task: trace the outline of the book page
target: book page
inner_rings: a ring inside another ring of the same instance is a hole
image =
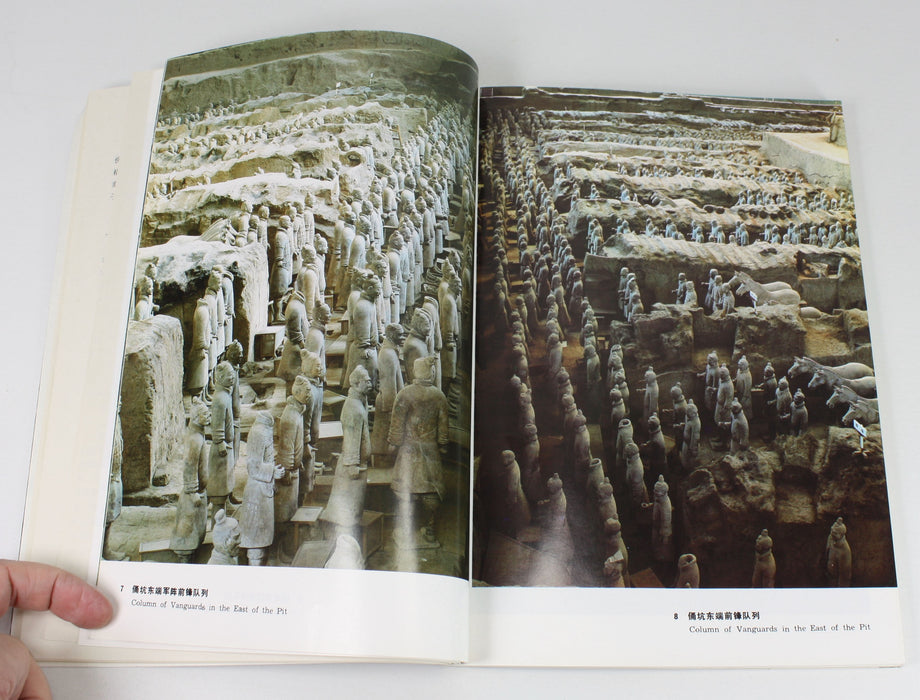
[[[85,369],[92,392],[75,386],[67,436],[49,422],[42,445],[59,442],[85,457],[95,495],[92,506],[93,538],[80,541],[94,579],[116,601],[117,617],[106,629],[81,634],[86,645],[195,649],[194,659],[213,660],[216,652],[244,652],[341,657],[463,661],[467,653],[472,240],[476,101],[476,67],[463,52],[426,38],[386,33],[347,32],[293,37],[195,54],[169,62],[145,124],[124,147],[138,159],[131,184],[123,184],[127,153],[116,152],[117,192],[112,235],[91,238],[103,262],[82,299],[97,298],[94,326],[73,319],[74,307],[62,302],[61,344],[95,328]],[[71,248],[88,248],[83,229],[70,231]],[[38,480],[52,479],[44,458],[37,466]],[[103,651],[92,658],[125,659],[122,651]]]
[[[858,225],[840,103],[561,89],[497,88],[482,90],[477,320],[478,363],[474,423],[476,466],[470,663],[501,665],[654,666],[894,665],[903,661],[898,595],[876,386],[859,242],[868,232]]]

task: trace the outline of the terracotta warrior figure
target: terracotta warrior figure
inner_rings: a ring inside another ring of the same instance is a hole
[[[647,489],[644,479],[644,468],[639,453],[639,448],[633,441],[626,445],[624,452],[627,460],[626,475],[626,480],[629,488],[630,498],[635,513],[640,512],[642,505],[649,501]]]
[[[234,339],[226,348],[224,356],[224,360],[229,363],[232,368],[234,373],[232,386],[230,391],[231,397],[231,403],[234,419],[234,440],[233,444],[235,457],[240,457],[241,425],[241,400],[239,375],[243,360],[243,349],[241,343]]]
[[[316,305],[323,302],[319,289],[316,254],[315,249],[311,246],[304,246],[301,250],[302,265],[296,280],[295,288],[301,292],[308,319],[312,319],[312,314]]]
[[[692,554],[687,553],[680,556],[678,562],[678,576],[675,585],[676,588],[700,588],[700,573],[698,563],[696,557]]]
[[[748,422],[741,405],[736,398],[732,403],[731,408],[732,417],[730,431],[731,440],[730,449],[731,454],[736,454],[748,449],[749,441],[749,427]]]
[[[755,559],[752,583],[752,588],[773,588],[775,583],[776,564],[772,549],[773,545],[773,540],[769,535],[767,529],[763,529],[756,539],[755,546]]]
[[[673,555],[672,550],[672,505],[668,494],[669,488],[663,475],[659,475],[658,479],[653,488],[654,498],[652,521],[652,548],[655,559],[659,561],[669,561]]]
[[[710,412],[715,410],[716,401],[716,397],[719,385],[719,372],[718,358],[715,352],[710,352],[707,358],[707,366],[703,372],[696,375],[704,380],[705,394],[704,392],[705,406]]]
[[[186,373],[187,389],[191,395],[203,397],[208,383],[209,369],[210,336],[211,331],[209,302],[204,298],[200,298],[198,302],[193,317],[191,347],[189,352]]]
[[[523,443],[519,454],[518,461],[520,467],[522,484],[525,494],[532,504],[536,504],[541,498],[543,494],[544,482],[540,467],[540,442],[536,425],[528,422],[523,428]]]
[[[135,321],[141,321],[149,319],[159,310],[159,306],[154,303],[154,297],[156,281],[158,270],[157,265],[158,259],[154,258],[146,267],[144,276],[139,279],[135,287],[135,298],[134,313],[133,317]]]
[[[236,518],[226,516],[226,511],[220,508],[215,515],[212,536],[214,546],[208,565],[237,565],[241,536],[240,526]]]
[[[502,465],[499,471],[499,480],[500,486],[497,493],[493,497],[493,503],[491,511],[491,522],[496,529],[514,538],[522,530],[530,524],[530,508],[522,487],[520,470],[514,452],[510,450],[504,450],[501,456]]]
[[[440,325],[442,336],[441,362],[442,380],[446,381],[453,380],[456,376],[458,350],[461,339],[460,319],[458,302],[461,294],[461,281],[459,277],[453,276],[449,280],[447,293],[443,295],[440,305]],[[527,332],[526,317],[523,322],[525,331]]]
[[[604,389],[604,385],[601,373],[601,362],[595,345],[588,345],[584,350],[585,372],[585,380],[586,384],[584,393],[585,399],[585,410],[592,422],[596,422],[600,411]]]
[[[826,548],[828,583],[833,587],[850,587],[852,567],[852,553],[846,538],[846,527],[842,518],[838,517],[831,527]]]
[[[753,417],[752,408],[752,389],[753,381],[746,356],[742,356],[738,362],[738,367],[734,381],[735,387],[735,397],[741,405],[745,416],[749,422]]]
[[[429,316],[418,308],[413,316],[410,332],[405,341],[401,353],[406,369],[406,384],[412,383],[414,376],[415,360],[428,356],[428,338],[431,331],[431,322]]]
[[[236,374],[231,364],[225,361],[216,366],[214,374],[215,391],[212,397],[211,410],[211,423],[212,443],[209,454],[208,477],[207,484],[208,500],[214,511],[224,507],[228,495],[233,489],[233,471],[236,456],[234,451],[235,431],[235,417],[233,411],[232,389],[236,378]]]
[[[624,580],[624,585],[629,587],[629,575],[628,566],[629,562],[628,549],[621,535],[621,524],[618,518],[611,517],[604,521],[605,553],[608,561],[611,559],[620,563],[621,570],[621,574]]]
[[[772,365],[769,361],[764,368],[764,380],[759,386],[763,389],[764,407],[764,413],[767,426],[767,440],[772,440],[776,437],[777,423],[777,391],[778,385]]]
[[[597,498],[599,490],[605,479],[603,461],[598,458],[592,458],[589,463],[586,477],[585,496],[586,507],[592,514],[597,503]]]
[[[793,401],[786,376],[780,378],[777,386],[776,395],[776,407],[779,429],[783,435],[789,432]]]
[[[285,338],[283,349],[277,372],[277,376],[285,380],[288,393],[292,384],[300,369],[300,353],[304,346],[309,326],[309,321],[306,311],[303,293],[298,290],[291,295],[284,312]]]
[[[363,513],[367,480],[366,473],[370,450],[370,439],[368,421],[367,395],[371,389],[370,377],[363,365],[358,365],[352,372],[349,382],[350,388],[342,409],[341,418],[343,434],[342,450],[336,466],[331,494],[321,518],[336,525],[337,533],[350,535],[357,538],[361,517]]]
[[[329,321],[331,314],[329,307],[324,303],[316,305],[313,311],[311,322],[304,341],[304,349],[308,350],[314,353],[318,356],[320,362],[322,379],[325,380],[326,370],[326,356],[325,347],[326,325]]]
[[[312,387],[306,377],[298,375],[293,382],[292,393],[288,398],[278,423],[278,448],[277,461],[285,471],[284,475],[277,481],[274,502],[275,524],[279,527],[291,519],[299,506],[299,484],[301,472],[303,468],[305,440],[304,433],[305,414],[307,408],[312,409],[313,396]]]
[[[608,518],[618,518],[618,507],[613,492],[613,488],[609,478],[605,477],[603,482],[599,485],[597,490],[596,509],[600,523],[604,523]]]
[[[404,386],[403,378],[399,357],[404,337],[404,329],[399,323],[391,323],[386,328],[386,335],[378,359],[379,390],[375,402],[374,423],[371,435],[371,450],[374,455],[388,455],[389,446],[387,442],[393,405],[397,394]]]
[[[729,370],[724,365],[719,368],[719,385],[716,397],[716,405],[714,415],[714,420],[718,429],[723,435],[729,432],[731,425],[731,406],[734,399],[734,387],[730,379]],[[722,441],[724,445],[724,437]]]
[[[799,389],[797,390],[793,399],[793,404],[791,409],[790,424],[790,428],[793,435],[799,436],[807,431],[808,423],[808,413],[803,392]]]
[[[649,440],[642,445],[648,456],[648,464],[649,468],[652,473],[661,473],[667,469],[667,449],[660,423],[657,413],[653,413],[648,420]]]
[[[315,476],[315,451],[319,436],[323,405],[323,383],[322,379],[324,370],[319,355],[309,350],[302,350],[301,355],[301,374],[297,379],[305,379],[309,394],[303,393],[298,400],[304,404],[302,419],[303,476],[299,484],[299,501],[302,502],[307,493],[313,493]]]
[[[626,446],[633,441],[634,432],[632,424],[628,418],[623,418],[619,423],[617,427],[616,450],[616,465],[618,473],[625,473],[627,461],[625,453]]]
[[[701,422],[698,413],[697,407],[691,399],[687,404],[686,420],[683,433],[681,452],[681,462],[685,470],[691,470],[696,468],[699,450],[699,444],[701,429]]]
[[[621,393],[614,386],[609,393],[609,399],[611,407],[610,416],[610,426],[618,426],[621,420],[626,417],[626,412]]]
[[[290,239],[284,229],[279,227],[275,234],[272,252],[272,261],[269,284],[269,324],[281,324],[284,320],[283,311],[281,307],[283,298],[292,283],[293,257]]]
[[[223,331],[224,333],[224,349],[228,348],[233,341],[235,310],[235,298],[233,282],[234,278],[233,273],[228,270],[224,269],[222,273],[221,282],[221,291],[223,298],[225,315]]]
[[[268,411],[259,411],[250,430],[246,444],[248,480],[244,491],[243,502],[239,510],[241,534],[241,546],[247,550],[248,563],[252,566],[260,566],[265,564],[266,549],[272,545],[274,538],[274,503],[275,481],[282,478],[285,473],[284,468],[275,464],[275,456],[273,442],[274,419]]]
[[[573,558],[573,543],[567,519],[567,501],[563,488],[563,484],[558,474],[554,473],[547,481],[546,488],[548,498],[538,503],[541,513],[541,518],[543,526],[543,550],[555,556],[557,560],[567,563]]]
[[[672,425],[676,448],[679,454],[682,447],[684,425],[686,420],[687,402],[683,394],[680,382],[677,382],[670,391],[672,402]]]
[[[649,366],[644,376],[646,384],[643,402],[643,421],[647,426],[650,416],[658,412],[658,408],[659,390],[656,376],[653,367]]]
[[[210,409],[201,401],[193,399],[190,419],[185,438],[186,456],[183,468],[183,488],[178,497],[176,513],[176,521],[170,543],[170,549],[175,552],[180,563],[188,563],[203,540],[207,524],[207,515],[206,490],[208,477],[205,429],[210,424]]]
[[[329,557],[322,568],[331,569],[365,570],[365,561],[360,544],[353,536],[342,533],[336,537],[334,548]]]
[[[358,366],[362,366],[366,369],[371,380],[372,388],[376,386],[377,376],[377,360],[378,334],[376,301],[380,294],[380,279],[370,276],[363,281],[360,297],[352,310],[350,322],[348,326],[349,354],[347,362],[348,372],[352,371]],[[345,382],[342,388],[349,389],[349,383]]]
[[[629,398],[630,396],[629,388],[623,371],[618,371],[615,376],[614,380],[617,388],[619,390],[625,406],[627,418],[630,414]]]
[[[434,384],[435,358],[421,357],[414,361],[413,380],[396,395],[391,418],[388,442],[397,453],[391,488],[399,501],[395,536],[400,546],[410,548],[438,546],[434,528],[434,515],[444,493],[441,457],[440,452],[448,445],[448,405],[446,397]],[[416,504],[422,507],[425,516],[419,521],[415,516]],[[422,540],[416,539],[417,523],[421,525]]]
[[[587,473],[592,457],[590,447],[590,436],[587,430],[586,418],[579,410],[575,418],[572,451],[570,458],[570,463],[573,469],[574,477],[574,482],[577,488],[584,491],[586,484]]]

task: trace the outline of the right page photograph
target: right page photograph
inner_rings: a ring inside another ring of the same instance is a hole
[[[475,584],[494,587],[659,588],[889,588],[897,585],[873,357],[844,120],[839,102],[562,89],[495,88],[484,90],[481,102],[475,421],[475,476],[472,574]],[[675,606],[672,618],[693,633],[718,632],[725,625],[771,626],[757,608],[712,604]]]

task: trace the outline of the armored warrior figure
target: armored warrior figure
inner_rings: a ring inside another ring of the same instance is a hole
[[[643,402],[643,421],[647,425],[651,415],[658,413],[658,403],[659,393],[657,377],[651,365],[645,373],[645,380],[646,384]]]
[[[649,501],[648,494],[644,479],[644,468],[639,455],[639,447],[633,442],[629,442],[625,447],[624,452],[626,459],[626,478],[629,488],[631,502],[634,510],[637,514],[643,505]]]
[[[198,395],[202,397],[208,383],[209,367],[210,334],[211,330],[209,305],[207,299],[203,298],[198,300],[196,308],[193,316],[191,348],[188,357],[188,363],[186,372],[188,392],[194,396]]]
[[[776,410],[781,433],[786,434],[789,430],[792,412],[793,398],[789,389],[788,381],[786,377],[781,377],[778,383],[776,394]]]
[[[748,449],[749,431],[749,425],[740,403],[735,399],[731,405],[731,410],[732,416],[730,432],[731,438],[730,453],[735,454]]]
[[[434,386],[435,358],[421,357],[414,361],[413,381],[397,394],[392,411],[388,441],[397,452],[391,487],[399,500],[399,510],[397,514],[397,543],[406,548],[438,546],[434,529],[434,516],[444,492],[440,451],[448,445],[448,408],[447,399],[438,387]],[[421,531],[422,541],[415,539],[416,528],[415,505],[419,501],[425,513]]]
[[[807,431],[808,423],[808,413],[805,401],[805,397],[800,388],[796,391],[791,409],[790,424],[792,435],[799,436]]]
[[[544,537],[543,550],[553,555],[560,561],[567,563],[571,560],[573,553],[573,544],[567,520],[567,501],[563,488],[563,484],[558,474],[554,473],[547,481],[546,486],[549,498],[537,504],[541,509],[541,517],[544,528],[543,533]]]
[[[349,373],[359,366],[363,366],[367,371],[372,383],[372,388],[376,385],[377,369],[378,327],[376,313],[376,301],[380,293],[380,279],[369,275],[364,281],[361,288],[361,295],[352,310],[351,319],[348,326],[349,354],[347,365]],[[349,389],[349,384],[345,381],[342,388]]]
[[[729,431],[732,419],[731,408],[732,402],[734,398],[734,387],[730,379],[728,368],[723,365],[719,369],[719,385],[716,397],[716,404],[714,416],[714,420],[718,429],[723,432]]]
[[[540,468],[540,443],[536,425],[532,423],[526,423],[523,429],[523,442],[518,460],[521,470],[522,485],[526,496],[531,503],[535,504],[539,501],[543,491],[544,484]]]
[[[176,553],[181,564],[189,562],[203,540],[207,523],[206,489],[208,476],[207,469],[207,455],[205,429],[210,422],[210,410],[201,400],[193,399],[191,415],[185,438],[186,456],[183,468],[183,488],[179,495],[176,510],[176,522],[170,542],[170,549]]]
[[[306,409],[312,409],[313,397],[312,388],[305,376],[298,375],[293,382],[292,393],[288,398],[279,421],[278,458],[279,465],[284,468],[284,475],[277,481],[274,502],[274,519],[277,524],[286,523],[293,517],[299,505],[299,487],[300,475],[303,468],[305,439],[304,432],[305,416]]]
[[[285,380],[289,393],[292,384],[300,369],[300,353],[304,346],[309,326],[309,321],[305,306],[303,293],[299,290],[291,294],[284,313],[285,335],[285,340],[277,372],[278,376]]]
[[[700,573],[698,563],[696,557],[692,554],[687,553],[680,556],[678,562],[678,577],[674,587],[679,588],[700,588]]]
[[[211,418],[212,444],[210,448],[207,487],[209,505],[213,504],[214,511],[224,507],[227,497],[233,487],[233,468],[235,464],[234,442],[235,438],[235,417],[233,411],[233,401],[231,393],[236,376],[235,370],[229,362],[224,361],[217,366],[214,373],[215,391],[212,397],[211,410]]]
[[[621,420],[626,417],[626,412],[621,395],[618,389],[614,388],[609,391],[609,397],[611,406],[610,419],[611,426],[618,426]]]
[[[663,475],[659,475],[658,479],[653,488],[654,500],[652,519],[652,548],[655,559],[659,561],[669,561],[672,556],[672,506],[668,493],[669,489]]]
[[[755,557],[754,570],[752,578],[752,588],[773,588],[775,583],[776,564],[772,549],[773,545],[773,540],[769,535],[767,529],[763,529],[756,539],[755,546]]]
[[[342,449],[336,466],[331,494],[321,518],[335,525],[337,533],[356,536],[364,509],[367,462],[370,455],[370,440],[366,397],[371,387],[370,377],[363,365],[358,365],[351,373],[348,396],[343,404],[341,416],[343,435]]]
[[[701,428],[701,424],[697,408],[691,399],[687,403],[686,421],[684,425],[683,436],[683,442],[681,450],[681,462],[685,470],[691,470],[696,467],[699,449],[699,443]]]
[[[397,394],[404,387],[402,372],[399,360],[399,354],[404,338],[403,326],[392,322],[386,328],[386,334],[378,360],[379,389],[375,402],[374,423],[371,435],[371,454],[383,456],[389,453],[389,447],[387,442],[393,405]]]
[[[657,413],[653,413],[648,422],[649,436],[649,440],[642,446],[647,450],[649,466],[652,473],[665,471],[667,467],[667,451],[663,433],[660,427],[660,422]]]
[[[852,553],[846,538],[846,527],[842,518],[838,517],[831,527],[826,547],[827,569],[829,584],[833,587],[849,587],[851,582],[852,564]]]
[[[670,391],[672,402],[672,426],[674,434],[677,452],[681,450],[684,425],[686,417],[687,402],[683,394],[680,382],[677,382]]]
[[[274,481],[283,477],[285,473],[284,468],[275,464],[273,441],[274,419],[268,411],[260,411],[256,416],[255,421],[250,429],[247,442],[247,465],[248,479],[244,492],[242,505],[240,509],[241,546],[247,550],[248,563],[252,566],[259,566],[264,564],[266,550],[274,541]]]
[[[284,319],[282,308],[282,300],[291,284],[292,279],[293,259],[290,241],[287,234],[280,226],[275,235],[269,284],[269,305],[270,309],[269,320],[270,324],[280,324]]]
[[[237,565],[241,534],[240,526],[236,518],[228,517],[224,509],[219,509],[215,515],[212,536],[214,549],[208,562],[209,565]]]
[[[428,339],[431,329],[431,319],[425,312],[417,309],[413,317],[410,332],[405,341],[402,350],[402,358],[406,367],[406,384],[413,383],[415,362],[418,358],[427,357],[429,352]]]
[[[749,422],[753,416],[752,409],[752,385],[753,381],[746,356],[742,356],[738,362],[738,369],[734,380],[735,386],[735,396],[741,405],[745,416]]]
[[[516,537],[519,532],[530,524],[530,508],[522,487],[520,470],[514,452],[506,449],[502,454],[502,466],[500,470],[500,486],[497,493],[493,494],[492,521],[496,529],[507,534],[512,537]]]
[[[702,373],[698,373],[697,377],[704,379],[704,383],[705,391],[704,396],[706,409],[710,411],[715,410],[717,392],[719,387],[718,358],[715,352],[710,352],[707,358],[707,365],[705,369]]]
[[[774,370],[771,363],[768,362],[764,368],[764,380],[759,387],[763,389],[764,407],[764,413],[767,425],[767,439],[772,440],[776,437],[777,421],[777,390],[778,386]]]
[[[628,549],[621,535],[621,524],[618,518],[611,517],[604,521],[605,549],[605,553],[607,557],[606,562],[612,559],[619,564],[625,585],[629,586],[628,561]]]

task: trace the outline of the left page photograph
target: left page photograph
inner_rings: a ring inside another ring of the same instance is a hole
[[[78,476],[48,453],[61,446],[54,416],[69,410],[56,398],[77,370],[56,371],[61,348],[79,342],[66,300],[60,302],[44,381],[57,387],[43,399],[35,440],[24,552],[51,552],[49,523],[31,524],[46,502],[66,497],[61,482],[94,486],[91,503],[57,517],[80,519],[93,535],[58,562],[87,557],[90,575],[114,598],[118,612],[112,626],[80,636],[87,645],[463,662],[466,656],[469,553],[471,298],[477,69],[461,50],[424,37],[382,32],[334,32],[255,42],[169,60],[159,89],[137,90],[128,120],[138,135],[147,99],[146,151],[127,135],[111,145],[105,180],[80,162],[75,187],[91,175],[111,202],[107,228],[73,216],[59,264],[66,276],[86,235],[103,257],[90,292],[97,300],[85,382],[95,399],[70,412],[70,449],[93,458]]]

